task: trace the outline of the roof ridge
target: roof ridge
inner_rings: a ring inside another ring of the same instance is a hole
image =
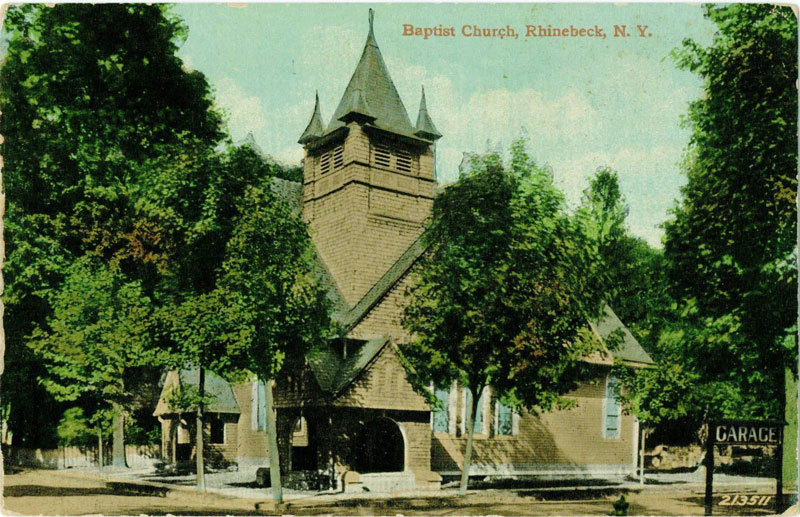
[[[427,249],[427,245],[424,241],[427,232],[423,232],[386,271],[353,307],[342,316],[342,322],[345,328],[345,332],[352,330],[369,312],[397,283],[408,271]]]

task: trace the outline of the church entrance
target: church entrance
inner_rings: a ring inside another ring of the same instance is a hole
[[[354,455],[352,468],[359,473],[402,472],[405,468],[405,445],[403,435],[397,423],[388,418],[382,417],[367,422],[360,426],[354,441],[356,450]]]

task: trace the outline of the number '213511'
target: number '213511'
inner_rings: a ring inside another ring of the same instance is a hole
[[[773,497],[774,496],[760,495],[756,495],[734,494],[730,495],[726,494],[727,495],[722,495],[719,504],[721,506],[765,506],[769,504]]]

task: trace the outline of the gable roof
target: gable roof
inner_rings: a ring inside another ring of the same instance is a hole
[[[240,409],[229,383],[212,372],[206,370],[204,384],[205,395],[213,400],[204,408],[207,413],[221,413],[240,414]],[[166,398],[173,389],[179,387],[199,387],[199,368],[193,368],[170,371],[165,380],[154,416],[176,413],[166,402]]]
[[[608,304],[604,304],[603,313],[597,321],[589,322],[590,327],[602,342],[606,344],[610,336],[614,333],[619,333],[622,340],[616,349],[611,351],[613,358],[620,359],[626,363],[630,363],[646,365],[654,364],[653,359],[649,355],[642,347],[630,331],[621,321]]]
[[[414,132],[409,117],[386,66],[374,36],[373,27],[373,10],[369,9],[369,33],[360,59],[328,126],[326,133],[330,133],[346,124],[342,119],[347,119],[348,115],[356,114],[373,119],[372,125],[391,132],[413,137]]]
[[[347,311],[338,315],[338,319],[344,327],[346,332],[352,330],[369,312],[375,306],[410,269],[426,250],[423,239],[423,233],[408,248],[358,302]]]
[[[307,355],[307,362],[321,390],[336,397],[355,380],[361,372],[367,368],[389,342],[388,338],[383,337],[366,341],[352,354],[345,359],[330,346],[320,347],[311,351]]]

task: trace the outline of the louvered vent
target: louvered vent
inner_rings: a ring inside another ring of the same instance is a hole
[[[334,149],[332,153],[333,157],[333,170],[340,170],[343,166],[343,146],[339,146]]]
[[[401,149],[397,151],[397,170],[404,172],[411,172],[412,166],[412,157],[410,153],[405,150]]]
[[[374,158],[375,164],[384,167],[389,168],[391,163],[391,152],[390,147],[384,144],[379,143],[374,146]]]
[[[327,174],[330,170],[330,153],[326,152],[320,156],[320,174]]]

